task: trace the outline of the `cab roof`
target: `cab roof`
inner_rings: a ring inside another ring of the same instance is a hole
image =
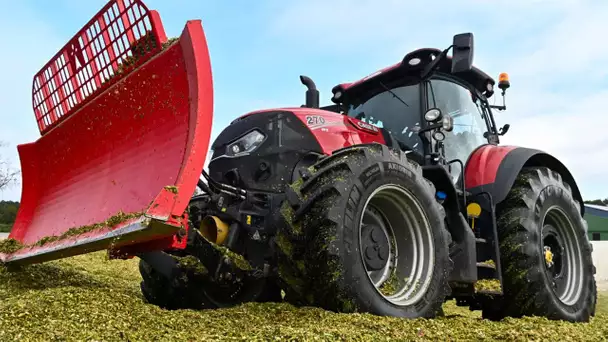
[[[353,97],[371,91],[378,87],[377,80],[385,84],[397,83],[408,83],[408,78],[411,82],[420,81],[420,75],[424,68],[429,63],[443,51],[433,48],[423,48],[411,52],[405,56],[401,62],[392,65],[375,72],[355,82],[339,84],[331,90],[334,95],[340,91],[348,97]],[[488,98],[492,96],[495,80],[477,67],[473,66],[471,70],[453,75],[470,85]],[[439,64],[436,71],[447,74],[451,74],[451,64],[452,60],[451,56],[446,56]],[[414,66],[407,63],[414,58],[419,58],[421,62]],[[332,98],[333,103],[338,103],[343,101]],[[492,86],[492,91],[488,91],[488,83]]]

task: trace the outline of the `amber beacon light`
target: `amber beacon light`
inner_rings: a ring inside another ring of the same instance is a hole
[[[509,78],[508,74],[503,72],[499,76],[499,83],[498,87],[503,91],[509,88],[510,86]]]

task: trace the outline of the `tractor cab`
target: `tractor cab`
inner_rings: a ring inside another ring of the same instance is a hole
[[[448,167],[455,182],[460,177],[464,164],[469,156],[475,149],[484,144],[498,144],[498,137],[506,132],[507,127],[498,131],[493,118],[491,108],[504,109],[504,106],[491,106],[487,100],[493,95],[495,82],[492,78],[472,65],[473,53],[473,34],[462,34],[454,36],[454,44],[444,51],[429,48],[416,50],[406,55],[401,62],[377,72],[357,82],[338,85],[332,89],[333,95],[332,101],[337,104],[343,114],[376,126],[386,131],[399,142],[401,148],[414,154],[415,159],[422,160],[424,164],[442,164]],[[506,74],[501,74],[500,88],[504,91],[509,86]],[[454,49],[451,57],[447,56],[447,51]],[[462,165],[454,166],[459,160]]]

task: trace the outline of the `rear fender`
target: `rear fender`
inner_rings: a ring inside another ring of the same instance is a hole
[[[524,147],[510,146],[483,145],[472,153],[465,167],[465,178],[467,190],[472,193],[488,192],[492,197],[494,204],[497,205],[506,198],[522,168],[527,167],[547,167],[561,174],[563,180],[571,186],[574,198],[580,203],[581,214],[584,215],[584,203],[576,181],[566,166],[555,157],[539,150]]]

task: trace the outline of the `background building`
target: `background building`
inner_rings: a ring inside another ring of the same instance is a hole
[[[608,206],[603,206],[591,204],[585,204],[585,213],[584,217],[588,224],[588,231],[589,239],[594,241],[603,240],[608,240]]]

